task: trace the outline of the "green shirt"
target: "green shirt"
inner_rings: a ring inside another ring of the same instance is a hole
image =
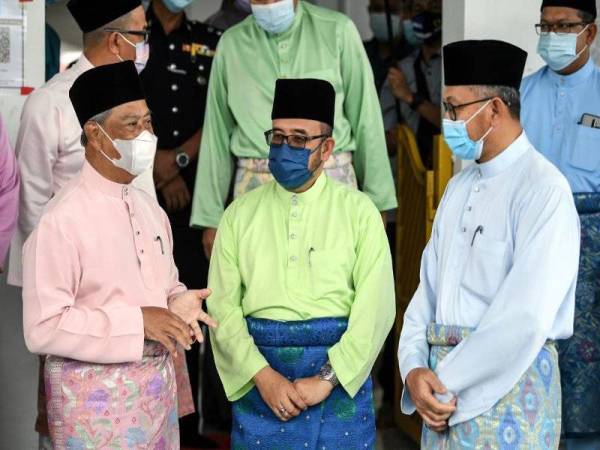
[[[191,226],[216,228],[222,215],[230,186],[233,170],[232,154],[240,158],[268,158],[269,151],[263,132],[272,128],[271,115],[275,83],[278,78],[318,78],[331,82],[336,91],[335,128],[336,151],[352,151],[359,186],[373,201],[381,212],[398,206],[387,152],[382,117],[371,68],[358,32],[352,21],[345,15],[301,1],[298,5],[293,25],[288,31],[277,35],[269,34],[259,27],[252,16],[224,33],[219,43],[212,67],[191,219]]]
[[[366,195],[321,174],[313,187],[302,194],[294,194],[271,182],[237,199],[225,212],[219,226],[210,265],[209,286],[213,291],[207,302],[209,312],[220,325],[210,332],[216,365],[228,397],[233,402],[251,390],[253,376],[267,364],[248,332],[245,317],[290,321],[330,317],[349,317],[349,326],[340,341],[329,350],[329,358],[342,386],[353,397],[365,381],[394,321],[395,315],[395,299],[391,255],[381,215]]]

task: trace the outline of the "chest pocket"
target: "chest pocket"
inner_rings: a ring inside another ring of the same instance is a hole
[[[469,256],[461,285],[462,288],[489,304],[495,296],[508,271],[508,242],[486,238],[483,236],[478,236],[471,247]]]
[[[352,273],[356,257],[352,248],[348,247],[341,247],[332,249],[314,250],[309,252],[308,269],[312,295],[315,300],[338,298],[352,286]]]
[[[597,171],[600,165],[600,129],[598,129],[581,125],[577,125],[573,143],[574,143],[570,159],[570,164],[577,168],[588,171]]]

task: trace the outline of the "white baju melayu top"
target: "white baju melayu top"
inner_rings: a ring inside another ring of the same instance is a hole
[[[579,257],[579,221],[569,185],[564,176],[533,147],[524,133],[492,161],[469,166],[450,181],[436,215],[432,236],[423,254],[421,265],[421,282],[405,314],[398,355],[402,380],[413,368],[428,367],[429,348],[425,332],[429,323],[475,328],[474,332],[457,346],[437,365],[436,373],[450,394],[439,398],[444,401],[457,397],[457,409],[448,422],[452,426],[483,414],[510,391],[530,366],[548,339],[565,339],[573,334],[575,291]],[[410,414],[416,410],[406,390],[402,399],[402,412]]]

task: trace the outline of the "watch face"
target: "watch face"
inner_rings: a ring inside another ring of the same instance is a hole
[[[177,154],[176,161],[177,163],[180,168],[184,168],[188,166],[190,159],[188,155],[184,152]]]

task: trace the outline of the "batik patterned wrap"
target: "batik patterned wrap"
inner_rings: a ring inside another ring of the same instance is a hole
[[[234,197],[236,198],[262,185],[274,180],[270,172],[268,165],[269,159],[255,159],[243,158],[238,160],[234,188]],[[338,152],[333,154],[325,164],[324,169],[326,175],[335,180],[355,188],[358,186],[356,176],[352,162],[352,152]]]
[[[55,450],[114,449],[179,450],[179,442],[175,374],[171,356],[161,344],[146,340],[141,362],[113,364],[93,364],[48,355],[45,367],[45,379],[50,433]]]
[[[574,194],[575,203],[581,220],[581,236],[580,261],[576,293],[576,303],[574,327],[574,335],[569,339],[558,343],[563,395],[563,432],[568,437],[578,437],[600,435],[600,414],[598,414],[600,402],[600,199],[600,193]]]
[[[443,433],[433,432],[424,425],[421,446],[423,450],[532,450],[555,450],[559,448],[561,419],[561,401],[560,378],[556,345],[549,340],[541,350],[533,363],[509,393],[498,402],[487,412],[473,419],[454,426]],[[432,324],[428,327],[427,336],[430,347],[430,356],[429,365],[432,370],[464,339],[468,337],[472,330],[462,327]]]
[[[341,386],[336,387],[325,401],[309,409],[287,422],[280,421],[263,401],[255,387],[241,399],[233,403],[232,450],[290,450],[321,449],[366,450],[375,448],[375,423],[371,380],[370,377],[352,399]],[[248,329],[260,351],[274,370],[291,380],[314,376],[328,360],[327,350],[340,340],[347,327],[347,319],[330,318],[291,322],[282,322],[260,319],[247,318]]]

